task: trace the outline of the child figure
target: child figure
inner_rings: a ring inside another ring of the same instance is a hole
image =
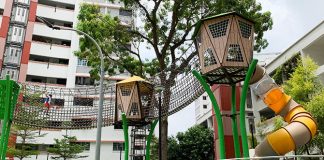
[[[46,113],[48,116],[48,111],[49,111],[51,106],[52,96],[53,95],[49,94],[45,96],[47,97],[46,98],[44,104],[47,109],[46,108]]]

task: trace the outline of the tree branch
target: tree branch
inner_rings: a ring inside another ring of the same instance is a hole
[[[162,54],[165,54],[166,52],[166,51],[170,45],[172,39],[176,31],[176,27],[178,23],[178,13],[180,5],[181,4],[176,1],[174,3],[172,15],[172,19],[170,31],[168,36],[161,51]]]
[[[150,44],[153,46],[154,46],[153,42],[147,37],[142,34],[138,31],[133,31],[135,30],[131,31],[131,33],[132,33],[139,36],[144,39]]]

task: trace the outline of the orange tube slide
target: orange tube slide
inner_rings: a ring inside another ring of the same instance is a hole
[[[252,83],[250,86],[257,96],[263,99],[263,102],[278,115],[281,115],[288,124],[288,125],[266,136],[266,139],[259,144],[255,149],[255,156],[258,157],[267,156],[284,155],[289,152],[294,150],[299,147],[309,142],[315,135],[317,131],[317,125],[315,121],[312,117],[310,113],[306,111],[303,107],[294,101],[290,96],[285,94],[281,88],[277,85],[275,83],[271,77],[267,75],[264,68],[257,66],[257,67],[251,80],[250,83]]]

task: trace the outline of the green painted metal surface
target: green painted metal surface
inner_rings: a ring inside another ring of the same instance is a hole
[[[231,89],[232,96],[231,99],[231,112],[232,116],[231,117],[232,121],[232,125],[233,139],[234,143],[235,157],[237,158],[241,157],[240,148],[239,138],[237,126],[236,108],[236,85],[234,84],[232,84]]]
[[[0,156],[1,160],[5,160],[6,154],[8,143],[10,131],[10,129],[17,100],[19,92],[20,87],[17,83],[9,79],[9,75],[8,77],[7,75],[6,80],[0,80],[0,120],[4,120],[2,122],[2,126],[0,142]]]
[[[226,155],[225,150],[224,130],[222,118],[218,104],[216,99],[213,93],[210,88],[210,87],[206,82],[205,80],[198,71],[194,70],[192,72],[193,74],[199,81],[207,93],[213,105],[213,107],[215,114],[217,124],[218,128],[219,146],[220,146],[219,151],[220,149],[220,159],[224,159],[226,158],[225,155]]]
[[[128,160],[129,156],[129,144],[128,129],[128,124],[125,113],[122,113],[123,130],[124,132],[124,142],[125,140],[124,145],[125,151],[124,149],[125,155],[125,156],[124,160]]]
[[[150,160],[150,155],[151,157],[150,151],[151,145],[151,141],[154,131],[155,128],[158,122],[158,120],[154,120],[152,124],[151,125],[150,130],[147,141],[146,150],[146,159],[144,160]]]
[[[246,76],[244,82],[241,94],[240,105],[240,128],[242,140],[243,156],[244,158],[248,158],[249,156],[249,152],[247,136],[246,129],[246,120],[245,122],[246,116],[245,107],[247,91],[248,90],[249,82],[252,76],[257,64],[258,60],[254,59],[253,58],[251,65],[250,63],[249,68]]]

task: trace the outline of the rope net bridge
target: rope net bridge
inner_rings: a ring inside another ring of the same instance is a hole
[[[97,119],[99,100],[99,87],[67,88],[38,86],[29,84],[21,84],[21,88],[14,116],[13,123],[19,125],[28,126],[36,128],[59,129],[82,129],[97,128]],[[162,115],[167,116],[175,113],[187,106],[200,96],[204,91],[200,84],[194,77],[191,72],[189,72],[177,80],[171,88],[170,103],[167,108],[162,109]],[[103,120],[102,126],[110,126],[115,123],[116,99],[116,86],[114,83],[109,85],[105,85],[104,89]],[[154,93],[155,98],[151,98],[153,102],[145,109],[149,112],[147,119],[156,119],[158,115],[157,93]],[[47,107],[46,98],[51,95],[51,105]],[[193,66],[199,67],[197,58],[192,61]]]

